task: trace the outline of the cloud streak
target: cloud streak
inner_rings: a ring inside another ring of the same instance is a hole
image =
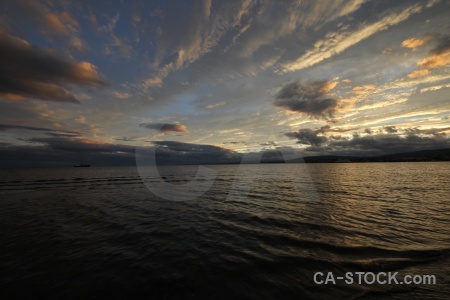
[[[7,124],[0,124],[0,131],[15,130],[24,130],[39,131],[44,132],[48,134],[64,134],[74,136],[76,136],[80,134],[79,132],[63,130],[58,130],[47,128],[28,126],[19,125]]]
[[[313,48],[309,50],[303,55],[294,61],[284,64],[280,70],[284,73],[298,71],[312,66],[343,52],[350,47],[368,38],[377,33],[408,19],[412,15],[421,12],[426,5],[413,5],[399,12],[392,13],[371,24],[361,26],[358,30],[352,31],[331,32],[326,35],[326,39],[323,39],[316,42]]]

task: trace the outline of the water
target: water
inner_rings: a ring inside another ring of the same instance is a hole
[[[144,183],[154,179],[139,176],[135,167],[104,168],[80,168],[0,171],[0,298],[128,299],[132,298],[161,299],[450,299],[450,162],[427,163],[292,164],[232,165],[209,166],[217,171],[214,186],[198,199],[186,201],[171,201],[154,196]],[[340,280],[336,284],[316,285],[312,279],[316,272],[333,272],[337,277],[349,272],[391,272],[406,274],[436,274],[436,285],[413,285],[347,284]],[[198,168],[193,166],[159,168],[167,182],[180,185],[190,180]]]

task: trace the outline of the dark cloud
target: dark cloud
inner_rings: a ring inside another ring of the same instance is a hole
[[[350,128],[346,129],[336,127],[332,128],[330,125],[326,125],[321,127],[317,130],[317,131],[323,134],[329,133],[330,132],[335,133],[339,133],[352,131],[358,129],[358,127],[354,128]]]
[[[28,145],[0,145],[0,154],[4,160],[0,163],[0,167],[25,167],[48,166],[70,166],[81,163],[88,163],[96,166],[115,165],[131,165],[135,164],[135,147],[124,145],[116,145],[78,138],[62,136],[54,136],[52,137],[20,139],[29,143]]]
[[[121,138],[116,138],[115,140],[119,141],[123,141],[127,142],[136,141],[140,139],[140,137],[128,137],[124,136]]]
[[[348,129],[338,128],[337,127],[333,128],[329,125],[325,125],[315,130],[309,129],[301,129],[297,131],[285,133],[287,137],[298,139],[297,143],[301,144],[317,146],[325,143],[329,140],[325,135],[328,133],[341,133],[351,131],[358,128],[352,128]],[[333,135],[329,137],[335,139],[339,139],[342,137]]]
[[[433,128],[425,129],[413,128],[409,128],[403,129],[403,131],[409,134],[420,134],[427,135],[444,136],[447,134],[444,132],[450,130],[450,127],[446,127],[444,128]]]
[[[240,156],[234,151],[222,147],[211,145],[196,144],[173,141],[153,141],[157,151],[157,155],[158,159],[167,158],[171,156],[173,160],[186,163],[187,162],[226,162],[235,159]]]
[[[446,35],[440,35],[442,36],[438,36],[437,40],[438,42],[437,46],[430,51],[431,54],[439,55],[444,53],[450,51],[450,36]]]
[[[244,142],[233,141],[229,142],[225,142],[222,144],[235,144],[233,145],[240,144],[247,144]]]
[[[387,135],[383,135],[359,137],[349,140],[332,142],[329,146],[335,149],[341,149],[352,150],[356,152],[361,149],[362,152],[369,151],[387,153],[406,152],[423,150],[427,149],[450,148],[450,141],[448,138],[440,136],[426,137],[415,135],[409,135],[405,137],[402,137],[398,135],[389,134]]]
[[[273,141],[269,141],[266,143],[260,143],[261,146],[266,146],[264,147],[269,146],[277,146],[278,144],[278,143]]]
[[[329,132],[341,132],[350,131],[354,129],[346,129],[332,128],[327,125],[315,130],[309,129],[303,129],[293,132],[288,132],[285,135],[291,138],[295,138],[299,144],[310,145],[304,150],[315,155],[354,155],[359,156],[378,155],[444,148],[450,148],[450,139],[445,132],[450,130],[450,127],[422,129],[414,128],[408,128],[404,129],[393,126],[385,126],[383,129],[385,133],[381,131],[377,134],[372,130],[366,127],[365,132],[370,135],[360,135],[356,132],[350,137],[335,135],[325,135]]]
[[[181,124],[159,123],[142,123],[138,126],[145,128],[153,129],[163,133],[174,132],[188,132],[188,130],[186,126]]]
[[[203,164],[226,163],[240,163],[241,155],[231,150],[213,145],[194,144],[171,141],[154,141],[152,146],[146,147],[104,143],[95,141],[78,138],[59,136],[39,138],[20,139],[31,144],[24,146],[16,146],[6,143],[0,144],[0,153],[2,160],[0,167],[37,166],[69,166],[79,163],[89,163],[96,166],[103,165],[136,165],[136,155],[149,155],[148,150],[155,150],[152,155],[156,155],[156,162],[159,164]]]
[[[320,130],[302,129],[299,130],[295,132],[289,132],[284,135],[288,136],[288,137],[297,139],[299,141],[296,143],[315,146],[319,146],[327,142],[328,139],[324,136],[319,136]]]
[[[318,119],[324,119],[333,118],[338,108],[338,100],[330,97],[326,94],[337,84],[335,82],[325,81],[321,81],[309,83],[305,83],[299,81],[288,84],[281,89],[276,96],[275,105],[290,111],[299,112]]]
[[[48,136],[59,137],[68,137],[66,138],[78,137],[82,134],[77,132],[63,131],[55,131],[53,132],[48,132],[44,133]]]
[[[70,167],[77,164],[84,163],[88,163],[97,166],[135,165],[135,158],[133,153],[113,152],[77,152],[53,149],[48,147],[47,145],[31,146],[26,146],[0,145],[0,155],[3,159],[0,163],[0,167],[24,167],[28,168],[33,167],[64,167],[62,166]]]
[[[58,130],[47,128],[28,126],[17,125],[9,124],[0,124],[0,131],[13,130],[17,129],[19,130],[23,130],[40,131],[45,133],[48,135],[63,136],[61,135],[70,136],[76,136],[80,134],[79,132],[62,130]]]
[[[94,66],[87,62],[79,62],[72,59],[63,58],[60,54],[48,49],[41,48],[32,45],[26,41],[9,35],[0,31],[0,55],[2,62],[2,66],[0,69],[0,98],[12,100],[18,100],[30,98],[53,101],[79,103],[77,99],[65,88],[66,85],[71,84],[86,86],[104,85]]]
[[[395,126],[385,126],[384,129],[387,133],[394,133],[398,132],[398,131]]]
[[[116,153],[120,152],[125,153],[134,153],[136,147],[125,145],[119,145],[103,143],[89,140],[77,138],[57,137],[34,138],[28,139],[26,140],[33,143],[38,143],[46,145],[50,149],[67,151],[74,152],[91,152],[112,153]]]
[[[337,136],[332,135],[328,138],[324,134],[331,133],[339,133],[351,131],[357,129],[355,128],[346,129],[340,128],[332,128],[329,124],[321,127],[316,130],[308,129],[301,129],[295,132],[289,132],[284,135],[288,136],[288,137],[297,139],[299,144],[302,144],[314,146],[319,146],[327,142],[329,138],[336,140],[343,138],[339,135]]]
[[[244,155],[229,149],[212,145],[195,144],[172,141],[153,141],[153,146],[145,147],[139,147],[111,144],[71,137],[55,137],[23,139],[31,144],[24,146],[19,146],[6,143],[0,143],[1,167],[68,166],[80,163],[89,163],[95,166],[108,165],[136,165],[136,156],[155,155],[157,164],[206,164],[229,163],[240,163],[244,157]],[[412,151],[450,148],[450,139],[443,135],[434,135],[422,136],[411,133],[405,136],[394,134],[384,134],[365,136],[355,135],[351,138],[342,137],[338,138],[333,137],[315,136],[318,131],[311,130],[312,134],[306,138],[299,135],[305,143],[309,143],[310,146],[302,150],[289,147],[277,147],[273,149],[246,153],[245,158],[245,163],[272,162],[277,162],[292,158],[299,159],[303,156],[301,150],[306,156],[313,155],[333,155],[374,156],[386,154],[414,152]]]
[[[410,152],[415,151],[437,149],[450,148],[450,139],[445,135],[438,135],[424,136],[413,134],[412,133],[405,136],[401,136],[396,134],[382,134],[366,136],[354,136],[351,138],[329,139],[323,144],[306,148],[305,151],[315,153],[321,155],[329,154],[340,155],[348,155],[363,156]]]

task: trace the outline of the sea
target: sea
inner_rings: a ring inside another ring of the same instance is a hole
[[[108,167],[0,170],[0,299],[409,299],[450,299],[450,162],[403,162],[399,163],[269,164],[137,167]],[[400,284],[406,275],[418,276],[415,284]],[[435,282],[419,282],[423,275],[434,275]],[[388,274],[395,274],[397,282],[387,282]],[[352,276],[353,282],[335,278]],[[380,281],[372,281],[379,274]]]

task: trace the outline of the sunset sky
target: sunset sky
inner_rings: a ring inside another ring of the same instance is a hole
[[[156,147],[163,157],[190,160],[200,157],[219,162],[248,153],[265,153],[269,156],[278,151],[300,153],[304,156],[333,154],[372,155],[428,149],[450,148],[450,1],[246,1],[20,1],[3,1],[0,5],[0,151],[3,166],[20,166],[30,164],[56,165],[72,163],[127,164],[133,162],[136,148]]]

